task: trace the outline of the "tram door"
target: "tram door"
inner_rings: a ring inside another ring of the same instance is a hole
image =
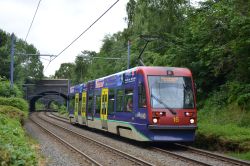
[[[78,117],[79,101],[79,93],[76,93],[75,96],[75,102],[74,115],[75,123],[77,121]]]
[[[102,127],[102,129],[106,129],[106,130],[108,129],[107,120],[108,104],[108,88],[104,88],[102,89],[101,98],[101,104],[100,115]]]
[[[83,124],[86,124],[87,121],[86,114],[87,116],[86,111],[86,95],[87,97],[86,92],[83,91],[82,94],[82,101],[81,114],[83,122]]]

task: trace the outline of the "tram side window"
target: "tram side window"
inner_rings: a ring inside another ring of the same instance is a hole
[[[88,98],[88,113],[91,113],[92,112],[93,100],[93,95],[89,95]]]
[[[116,112],[122,112],[123,110],[123,102],[124,90],[123,89],[119,89],[118,91],[117,89],[117,97],[116,104],[117,102],[116,107]]]
[[[145,88],[143,84],[140,84],[138,87],[138,92],[139,106],[141,108],[145,108],[146,106],[146,93]]]
[[[98,95],[96,97],[96,105],[95,110],[96,108],[96,113],[99,114],[100,113],[101,101],[101,97],[102,96]]]
[[[125,100],[126,106],[125,107],[125,111],[130,112],[134,111],[133,110],[133,89],[125,89]]]
[[[109,94],[108,101],[109,99],[108,104],[108,114],[112,114],[114,111],[114,104],[115,98],[114,93],[114,89],[109,89]]]
[[[82,93],[79,93],[79,102],[82,101]]]

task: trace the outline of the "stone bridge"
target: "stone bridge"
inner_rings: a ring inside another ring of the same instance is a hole
[[[31,112],[36,110],[35,107],[35,103],[40,99],[46,107],[47,109],[53,100],[54,101],[55,101],[62,104],[67,104],[67,100],[69,88],[70,84],[68,79],[41,79],[43,80],[36,81],[32,80],[26,81],[26,82],[23,86],[23,88],[26,100],[29,102],[29,108]]]

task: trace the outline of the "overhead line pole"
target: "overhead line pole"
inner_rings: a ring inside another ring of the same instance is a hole
[[[14,50],[15,52],[14,48],[15,40],[15,36],[13,32],[11,35],[11,58],[10,73],[10,86],[12,90],[13,86],[14,80],[13,81],[14,75],[13,77],[14,73]]]

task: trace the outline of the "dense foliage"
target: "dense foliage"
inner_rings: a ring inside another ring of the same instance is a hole
[[[14,90],[9,88],[9,82],[1,82],[0,86],[5,88],[0,90],[0,165],[6,166],[9,165],[31,165],[29,166],[37,165],[38,160],[38,156],[36,153],[35,145],[26,134],[22,126],[24,123],[25,118],[27,118],[28,114],[28,103],[22,97],[20,90],[14,84]]]
[[[28,78],[40,79],[43,78],[43,66],[38,56],[19,55],[20,53],[23,54],[39,54],[38,50],[31,44],[28,44],[24,41],[22,39],[16,38],[15,43],[15,48],[14,46],[15,51],[14,60],[14,82],[20,85]],[[10,34],[5,32],[0,29],[0,56],[1,54],[0,62],[1,66],[0,67],[0,76],[6,78],[8,81],[10,78],[10,56],[11,40],[11,36]]]
[[[10,106],[6,106],[0,105],[0,165],[6,166],[9,165],[31,165],[29,166],[37,165],[37,161],[36,154],[34,148],[30,144],[21,124],[23,121],[25,116],[27,116],[27,111],[26,113],[14,107]]]
[[[32,141],[26,134],[22,126],[24,123],[24,119],[27,118],[28,112],[28,103],[22,98],[23,94],[19,87],[15,83],[11,89],[10,87],[10,82],[6,80],[9,77],[6,75],[9,68],[5,71],[4,66],[7,64],[3,64],[0,68],[0,73],[1,71],[2,76],[0,76],[0,165],[6,166],[9,165],[28,165],[32,166],[38,164],[38,155],[36,154],[35,145]],[[17,72],[16,76],[18,77],[17,83],[23,83],[25,77],[19,77]],[[0,61],[8,62],[8,59],[1,58]],[[0,46],[0,53],[2,53],[1,51],[6,51]],[[3,33],[1,32],[1,38]],[[20,68],[16,65],[19,70]],[[0,41],[3,43],[3,40]],[[6,54],[7,57],[7,51]]]
[[[0,105],[6,105],[15,107],[25,112],[28,112],[28,105],[27,101],[21,98],[17,98],[13,97],[10,98],[0,97]]]
[[[5,97],[17,97],[21,98],[23,94],[22,93],[16,85],[13,85],[13,88],[10,87],[10,82],[8,81],[1,81],[0,79],[0,96]]]

